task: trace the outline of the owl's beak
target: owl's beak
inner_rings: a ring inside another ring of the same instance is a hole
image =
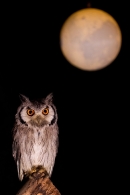
[[[37,116],[35,120],[35,121],[37,124],[41,124],[42,120],[41,116]]]

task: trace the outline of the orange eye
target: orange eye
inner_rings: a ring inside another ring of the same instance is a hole
[[[42,114],[45,115],[47,115],[49,113],[49,109],[47,108],[46,108],[42,110]]]
[[[33,116],[35,113],[35,111],[31,109],[29,109],[28,108],[27,113],[29,116]]]

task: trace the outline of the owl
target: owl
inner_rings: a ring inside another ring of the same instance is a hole
[[[54,95],[50,94],[45,98],[38,101],[32,101],[27,97],[23,95],[20,95],[21,103],[22,104],[18,107],[17,112],[15,116],[15,124],[13,130],[13,141],[12,146],[13,156],[16,162],[17,166],[18,176],[21,181],[23,180],[24,176],[28,173],[32,171],[33,167],[43,167],[47,172],[49,176],[51,176],[53,168],[55,162],[55,158],[58,150],[58,130],[57,119],[58,121],[57,111],[55,106],[53,103],[53,96]]]

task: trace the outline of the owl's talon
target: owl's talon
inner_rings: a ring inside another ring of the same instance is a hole
[[[33,166],[29,172],[28,170],[25,174],[25,176],[30,178],[31,179],[32,179],[35,173],[43,173],[47,174],[47,172],[45,168],[41,166],[36,166],[38,167],[34,166]]]
[[[30,174],[29,179],[33,179],[33,178]]]

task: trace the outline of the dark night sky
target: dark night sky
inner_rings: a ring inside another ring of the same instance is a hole
[[[76,1],[72,0],[68,1],[45,1],[42,5],[38,3],[27,4],[23,3],[2,5],[1,30],[1,37],[2,43],[0,79],[1,99],[1,120],[2,124],[1,131],[0,154],[1,158],[0,163],[0,168],[1,188],[7,182],[7,188],[5,194],[15,194],[23,184],[18,180],[16,166],[11,154],[11,132],[14,122],[14,116],[19,103],[19,92],[31,98],[45,97],[48,93],[53,92],[54,96],[54,101],[57,107],[59,119],[58,121],[59,127],[59,150],[51,180],[61,192],[62,195],[67,194],[73,194],[79,190],[86,188],[86,194],[90,194],[89,191],[94,192],[103,192],[102,186],[106,186],[104,192],[111,191],[113,186],[116,193],[116,189],[120,190],[121,186],[118,181],[121,181],[122,167],[121,162],[125,157],[123,149],[125,141],[124,131],[126,130],[123,119],[128,101],[128,66],[129,64],[127,52],[128,42],[128,28],[126,27],[127,13],[127,9],[124,13],[125,1],[116,3],[112,1],[91,1],[92,7],[101,9],[112,15],[118,23],[122,32],[122,47],[118,56],[111,65],[99,71],[91,72],[83,71],[71,66],[63,56],[60,50],[60,46],[59,35],[61,27],[66,19],[74,12],[87,6],[87,1],[83,0]],[[68,179],[65,178],[68,173]],[[85,175],[85,180],[82,179]]]

